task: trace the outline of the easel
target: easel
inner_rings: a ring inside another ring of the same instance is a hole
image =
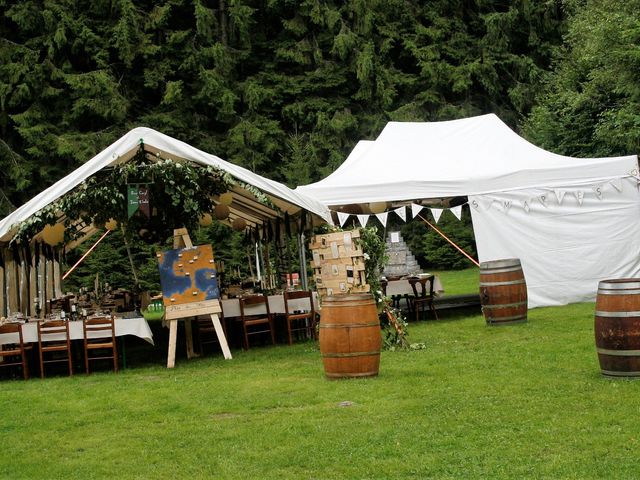
[[[218,314],[222,312],[219,299],[182,304],[165,306],[165,320],[169,321],[169,338],[167,368],[173,368],[175,365],[175,355],[177,339],[177,324],[180,319],[185,320],[185,332],[187,347],[187,354],[188,360],[196,356],[193,347],[191,317],[202,315],[210,314],[215,331],[225,359],[232,359],[232,357]],[[192,248],[193,246],[186,228],[174,230],[174,238],[173,245],[174,249],[187,248]]]

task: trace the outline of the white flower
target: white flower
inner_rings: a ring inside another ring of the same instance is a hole
[[[370,255],[369,257],[368,253],[365,252],[364,255],[363,254],[365,260],[370,260]]]

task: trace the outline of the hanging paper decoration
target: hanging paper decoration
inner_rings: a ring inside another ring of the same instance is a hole
[[[397,208],[394,210],[393,210],[402,220],[406,222],[406,211],[405,206],[400,206],[402,207]]]
[[[462,214],[462,205],[457,205],[459,206],[453,207],[449,210],[459,219],[457,220],[461,220]]]
[[[424,207],[421,205],[412,203],[411,205],[412,217],[415,218]]]
[[[503,200],[502,203],[503,210],[506,214],[508,212],[512,205],[512,201],[510,200]]]
[[[431,208],[431,212],[433,216],[436,223],[438,223],[440,217],[443,211],[443,209],[433,208]]]
[[[344,224],[347,220],[349,218],[350,214],[342,212],[337,212],[338,219],[339,221],[340,227],[343,227]]]
[[[370,216],[371,215],[365,214],[358,214],[360,215],[356,215],[360,224],[363,228],[367,226],[366,225]]]
[[[580,206],[581,205],[582,205],[584,197],[584,193],[582,190],[578,190],[574,192],[573,192]]]
[[[566,191],[557,189],[555,189],[554,192],[555,194],[559,205],[561,205],[563,200],[566,193]]]
[[[369,204],[369,208],[373,214],[378,214],[382,213],[386,210],[387,206],[387,202],[372,202],[370,203]]]
[[[594,192],[599,200],[602,200],[602,193],[603,185],[599,184],[601,185],[596,185],[592,187]]]
[[[609,182],[618,192],[622,192],[623,190],[623,188],[622,179],[618,178],[619,179],[613,179]]]
[[[375,215],[384,227],[386,227],[388,215],[388,212],[384,212]]]
[[[546,194],[542,194],[538,196],[538,199],[542,205],[546,208],[547,208],[547,198]]]
[[[257,281],[260,282],[262,278],[261,275],[260,263],[259,258],[259,249],[257,241],[255,244],[255,251],[256,269],[256,273]]]

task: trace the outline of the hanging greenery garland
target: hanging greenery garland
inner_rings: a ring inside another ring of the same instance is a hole
[[[72,190],[36,213],[20,224],[12,242],[28,242],[46,226],[55,224],[60,216],[64,214],[65,241],[68,242],[80,236],[82,227],[92,224],[99,228],[115,220],[129,238],[140,231],[151,240],[163,240],[170,236],[175,228],[195,229],[203,215],[214,211],[215,206],[213,198],[228,191],[232,186],[237,185],[252,193],[260,203],[275,208],[266,196],[254,187],[235,180],[229,173],[213,167],[162,159],[158,155],[151,161],[141,147],[139,153],[129,162],[104,169],[84,181]],[[151,212],[150,218],[136,213],[128,219],[127,206],[127,186],[132,183],[145,184],[148,189]]]

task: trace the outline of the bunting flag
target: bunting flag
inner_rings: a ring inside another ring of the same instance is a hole
[[[574,192],[573,192],[580,206],[581,205],[582,205],[584,197],[584,193],[582,190],[578,190]]]
[[[411,205],[412,217],[415,218],[420,212],[424,207],[421,205],[412,203]]]
[[[566,193],[566,191],[557,189],[555,189],[554,192],[555,194],[559,205],[561,205],[563,200]]]
[[[503,200],[502,203],[503,210],[506,214],[508,212],[512,205],[512,201],[510,200]]]
[[[394,210],[393,210],[405,223],[406,221],[406,211],[405,206],[400,206],[402,207],[397,208]]]
[[[336,212],[337,214],[340,226],[341,227],[343,227],[344,224],[347,220],[349,218],[350,214],[342,212]]]
[[[433,216],[436,223],[438,223],[438,222],[443,211],[443,209],[435,208],[431,208],[431,212]]]
[[[538,196],[538,199],[542,205],[546,208],[547,208],[547,196],[546,194],[542,194]]]
[[[360,214],[356,215],[360,224],[363,228],[365,228],[370,216],[371,215],[365,214]]]
[[[388,212],[382,212],[384,213],[374,214],[385,228],[387,223]]]
[[[457,205],[459,206],[453,207],[449,210],[459,219],[457,220],[461,220],[462,214],[462,205]]]
[[[613,179],[608,182],[619,192],[622,192],[623,190],[623,186],[622,179],[620,178],[616,179]]]
[[[601,185],[596,185],[592,187],[594,192],[599,200],[602,200],[602,195],[603,185],[599,184]]]

